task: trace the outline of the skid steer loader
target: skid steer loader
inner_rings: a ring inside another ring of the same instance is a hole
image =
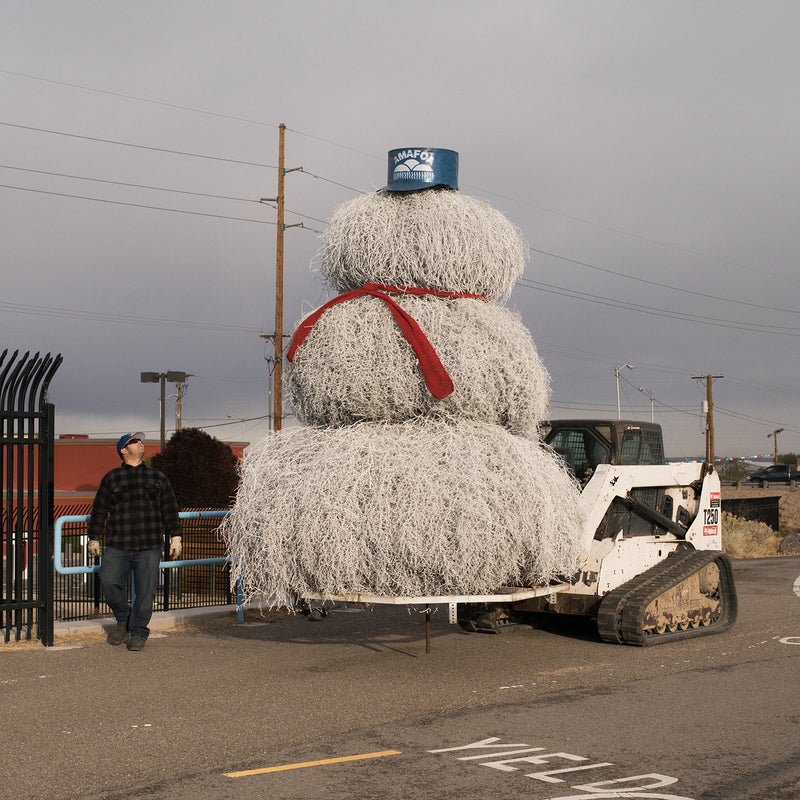
[[[737,599],[731,563],[722,551],[720,480],[712,464],[698,462],[665,464],[662,431],[658,424],[618,420],[561,420],[550,422],[542,433],[545,442],[561,455],[582,486],[580,500],[585,510],[584,549],[586,556],[578,573],[540,586],[503,586],[486,595],[415,597],[374,596],[360,593],[308,598],[335,602],[426,606],[426,650],[430,649],[430,605],[448,604],[450,622],[469,632],[499,633],[506,625],[527,621],[534,615],[569,615],[595,619],[601,640],[611,643],[646,646],[723,632],[737,620]]]
[[[587,556],[578,574],[545,587],[529,587],[523,597],[521,587],[507,587],[506,595],[457,604],[457,621],[465,630],[494,633],[534,612],[595,617],[600,636],[606,642],[644,646],[721,632],[733,625],[737,615],[737,600],[730,559],[722,552],[720,482],[713,465],[699,462],[665,464],[661,428],[657,424],[617,420],[560,420],[549,423],[543,439],[562,456],[582,486],[581,500],[586,514],[585,535]]]

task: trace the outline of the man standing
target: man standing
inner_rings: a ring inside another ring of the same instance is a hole
[[[174,492],[167,478],[162,472],[144,464],[144,433],[123,434],[115,446],[123,464],[104,475],[95,497],[88,527],[88,553],[93,556],[101,555],[100,537],[105,530],[106,544],[100,569],[100,579],[104,595],[116,618],[116,625],[106,639],[112,645],[126,644],[129,651],[143,650],[148,638],[165,532],[170,536],[170,558],[177,559],[181,552],[181,532],[178,507]],[[128,600],[128,574],[133,572],[133,607]]]

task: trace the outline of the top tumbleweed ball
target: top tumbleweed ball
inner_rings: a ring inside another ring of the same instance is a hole
[[[454,188],[456,179],[452,174],[442,182],[425,189],[409,189],[413,181],[393,182],[390,162],[390,183],[383,191],[357,197],[336,210],[324,235],[321,269],[327,280],[340,291],[349,291],[370,283],[400,286],[414,286],[451,292],[461,292],[481,295],[492,301],[504,301],[509,297],[515,283],[524,271],[528,247],[519,230],[502,214],[481,200],[463,195]]]

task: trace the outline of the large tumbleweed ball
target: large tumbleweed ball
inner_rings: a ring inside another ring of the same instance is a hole
[[[241,483],[232,512],[222,529],[231,559],[231,582],[243,587],[245,598],[260,598],[272,606],[292,606],[297,598],[355,593],[408,597],[483,594],[507,585],[537,585],[577,571],[588,545],[584,540],[578,489],[559,458],[543,444],[510,434],[494,424],[421,420],[400,424],[365,423],[341,428],[288,428],[249,448],[243,462]]]
[[[361,421],[400,422],[421,416],[434,416],[495,423],[516,434],[533,437],[546,414],[550,396],[549,376],[537,354],[533,340],[517,314],[495,304],[473,299],[443,299],[431,296],[393,295],[393,299],[414,317],[435,349],[455,386],[453,393],[441,400],[434,399],[424,382],[413,350],[402,334],[389,309],[380,299],[368,296],[352,299],[327,309],[297,351],[287,373],[288,396],[300,422],[318,426],[346,425]]]
[[[339,207],[335,212],[324,234],[324,244],[321,255],[321,271],[328,281],[340,291],[356,289],[369,282],[391,285],[412,286],[482,295],[493,301],[506,300],[524,269],[527,256],[527,246],[519,230],[502,214],[483,201],[446,189],[432,189],[420,192],[400,193],[381,192],[363,195]]]

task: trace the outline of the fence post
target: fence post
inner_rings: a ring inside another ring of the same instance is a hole
[[[24,635],[29,638],[35,624],[38,637],[47,646],[52,645],[54,625],[52,519],[54,510],[53,493],[54,406],[46,401],[49,383],[63,360],[61,356],[20,354],[17,350],[10,355],[7,349],[0,352],[0,498],[2,509],[1,541],[6,563],[0,575],[0,628],[4,629],[5,642],[9,640],[13,629],[17,641]]]
[[[39,636],[44,646],[54,646],[54,585],[53,544],[54,490],[54,426],[55,412],[53,403],[45,403],[40,427],[39,476],[39,556],[38,568],[39,595],[45,601],[41,613]]]

